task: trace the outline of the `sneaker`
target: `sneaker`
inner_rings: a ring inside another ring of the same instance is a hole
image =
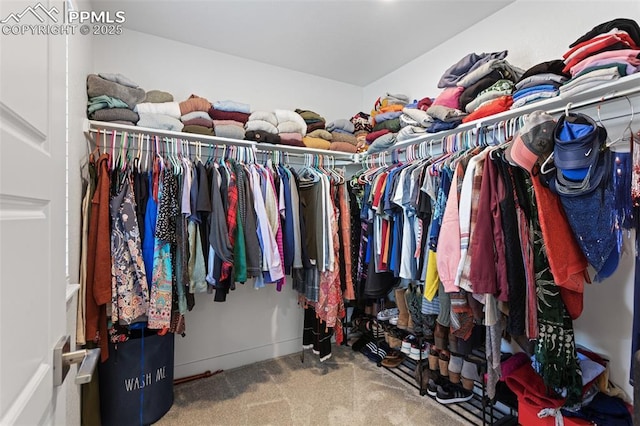
[[[427,359],[429,351],[429,347],[430,347],[428,343],[424,341],[419,345],[417,340],[412,343],[410,350],[409,357],[414,360],[418,361],[423,359]]]
[[[414,335],[410,334],[403,339],[401,347],[401,352],[402,352],[408,355],[411,353],[411,348],[413,343],[418,341],[417,340],[417,339]]]
[[[427,385],[427,394],[433,397],[437,396],[437,388],[443,386],[449,382],[444,378],[438,375],[435,375],[437,379],[430,378]]]
[[[468,391],[461,387],[453,384],[448,384],[450,385],[437,386],[436,395],[436,399],[439,403],[444,404],[451,404],[465,402],[470,400],[474,397],[472,391]]]
[[[389,323],[392,325],[397,326],[398,321],[399,317],[398,313],[389,319]]]
[[[377,314],[377,319],[381,321],[386,321],[390,320],[393,316],[398,316],[399,312],[398,308],[388,308],[390,309],[385,309],[381,311]]]

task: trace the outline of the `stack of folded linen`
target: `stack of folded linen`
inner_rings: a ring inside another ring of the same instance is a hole
[[[181,120],[184,125],[183,131],[190,133],[196,133],[200,134],[213,136],[214,134],[213,127],[214,123],[207,112],[201,111],[193,111],[188,113],[181,116]]]
[[[571,74],[572,78],[564,83],[560,88],[560,95],[565,96],[570,96],[601,84],[619,79],[621,77],[637,72],[640,67],[640,29],[634,20],[618,18],[598,25],[570,45],[570,49],[563,55],[564,65],[563,71]]]
[[[250,105],[228,100],[215,102],[209,110],[209,114],[214,123],[214,129],[216,136],[234,139],[245,139],[245,125],[249,119],[250,113]]]
[[[93,120],[113,122],[129,125],[134,125],[139,119],[138,114],[133,111],[136,105],[145,99],[145,91],[132,81],[120,74],[112,74],[102,73],[100,74],[89,74],[87,77],[87,94],[88,98],[87,113],[88,118]]]
[[[414,138],[426,133],[427,129],[433,124],[433,118],[425,111],[432,105],[433,101],[431,98],[427,97],[405,106],[400,117],[400,122],[401,128],[397,135],[397,139],[401,141]]]
[[[400,120],[399,118],[402,113],[402,110],[410,101],[409,97],[403,94],[396,94],[386,93],[385,96],[377,99],[371,112],[372,131],[374,132],[385,129],[396,134],[400,129]]]
[[[516,84],[514,88],[512,109],[542,100],[557,96],[559,92],[559,87],[571,76],[562,71],[564,64],[561,60],[552,60],[537,64],[527,70]]]
[[[281,140],[281,144],[296,146],[305,146],[303,142],[303,138],[306,134],[307,129],[307,125],[303,118],[299,114],[294,111],[281,109],[276,109],[274,112],[276,118],[277,124],[276,126]]]
[[[349,119],[339,119],[328,123],[326,127],[332,137],[332,143],[341,143],[334,148],[335,151],[344,143],[352,145],[355,148],[358,142],[357,138],[354,133],[355,131],[355,126]],[[356,152],[351,148],[345,148],[350,152]]]
[[[140,118],[137,125],[141,127],[175,131],[182,131],[184,126],[180,120],[181,114],[180,104],[176,102],[166,102],[158,103],[147,102],[143,103],[139,103],[134,110],[139,114]]]

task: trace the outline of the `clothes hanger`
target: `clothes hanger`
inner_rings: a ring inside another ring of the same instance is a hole
[[[627,101],[629,105],[630,112],[630,119],[626,126],[622,131],[621,135],[617,138],[610,141],[604,147],[609,148],[615,144],[619,142],[624,140],[624,135],[628,130],[631,135],[633,134],[632,125],[634,118],[634,110],[633,105],[627,95],[624,96]],[[598,105],[597,111],[598,117],[598,121],[601,122],[600,117],[600,105]]]

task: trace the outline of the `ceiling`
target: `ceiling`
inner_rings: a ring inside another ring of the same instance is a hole
[[[481,0],[341,0],[315,0],[279,1],[269,0],[157,1],[92,0],[94,10],[123,10],[126,15],[126,28],[260,62],[360,86],[365,86],[426,52],[514,1],[510,0],[485,1]]]

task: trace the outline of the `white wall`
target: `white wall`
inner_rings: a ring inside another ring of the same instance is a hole
[[[213,101],[229,99],[250,104],[252,110],[264,110],[304,108],[316,111],[328,120],[351,117],[360,108],[362,91],[359,87],[280,68],[133,31],[127,30],[123,35],[114,37],[95,37],[93,58],[93,72],[118,72],[134,80],[146,90],[157,89],[171,92],[177,101],[183,100],[193,93]],[[249,282],[229,294],[227,303],[214,303],[212,295],[198,294],[194,311],[186,313],[186,338],[176,336],[175,365],[175,377],[182,377],[210,370],[227,369],[301,350],[302,322],[302,310],[297,304],[296,294],[288,283],[280,294],[272,286],[256,291]]]
[[[620,17],[630,18],[640,22],[640,2],[583,1],[540,2],[521,0],[513,3],[429,52],[364,88],[362,111],[369,111],[377,97],[382,96],[385,92],[402,93],[418,99],[427,96],[437,97],[441,90],[437,88],[437,83],[444,71],[466,54],[505,50],[509,51],[508,59],[511,63],[524,69],[541,62],[560,58],[572,42],[598,24]],[[574,324],[578,343],[604,354],[610,358],[611,378],[631,396],[633,388],[628,384],[631,353],[631,331],[633,316],[633,249],[623,257],[616,273],[604,282],[587,286],[585,292],[584,313]],[[627,122],[606,123],[611,134],[618,136]],[[617,108],[628,108],[626,102],[622,102]],[[605,107],[611,116],[616,114]],[[596,114],[593,109],[588,114]]]
[[[403,93],[413,98],[419,99],[427,96],[436,97],[442,89],[437,89],[437,84],[443,72],[467,54],[473,52],[479,53],[508,50],[508,62],[524,69],[541,62],[560,58],[571,43],[595,26],[612,19],[622,17],[634,19],[640,22],[640,1],[546,1],[518,0],[435,48],[382,78],[364,87],[362,111],[370,111],[376,99],[386,93]]]

